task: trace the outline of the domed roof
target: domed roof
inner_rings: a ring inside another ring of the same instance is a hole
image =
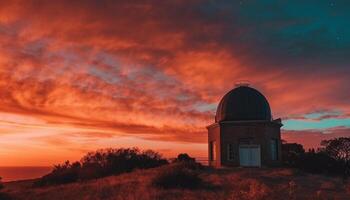
[[[239,121],[260,120],[264,120],[271,121],[272,119],[271,112],[269,104],[267,100],[260,92],[253,88],[246,86],[240,86],[235,88],[230,91],[223,97],[218,106],[215,119],[216,122],[227,121]]]

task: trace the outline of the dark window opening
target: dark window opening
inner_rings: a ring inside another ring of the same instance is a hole
[[[234,145],[232,144],[228,144],[227,149],[227,160],[230,161],[234,160]]]

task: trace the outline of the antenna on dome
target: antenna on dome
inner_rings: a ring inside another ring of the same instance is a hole
[[[235,83],[235,87],[239,87],[243,86],[248,87],[250,85],[251,85],[249,80],[240,80]]]

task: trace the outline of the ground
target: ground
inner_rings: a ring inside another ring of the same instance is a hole
[[[23,181],[6,183],[4,191],[17,199],[33,199],[37,200],[48,199],[52,200],[59,199],[69,200],[84,199],[125,199],[137,200],[141,199],[146,200],[157,199],[161,200],[174,199],[226,199],[261,200],[265,199],[302,200],[319,199],[350,200],[350,184],[344,184],[340,178],[308,174],[295,170],[278,168],[278,169],[239,168],[231,169],[222,169],[218,170],[208,169],[203,171],[200,176],[212,186],[208,187],[203,187],[196,189],[161,189],[152,185],[152,179],[157,174],[158,168],[144,170],[139,170],[129,173],[117,176],[112,176],[100,179],[85,182],[39,188],[31,188],[32,181]]]

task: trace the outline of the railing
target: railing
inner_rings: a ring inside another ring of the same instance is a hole
[[[209,165],[209,161],[208,157],[194,157],[196,161],[197,162],[202,164],[203,165]],[[169,158],[170,162],[171,161],[175,160],[175,158]]]
[[[206,157],[195,157],[196,161],[202,164],[203,165],[209,165],[209,159]]]

